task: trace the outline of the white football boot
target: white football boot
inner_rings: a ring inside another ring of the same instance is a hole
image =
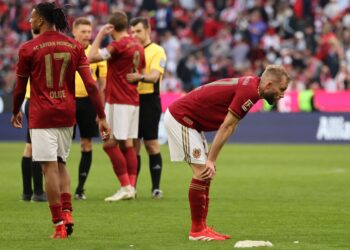
[[[112,202],[122,200],[134,199],[135,197],[135,188],[130,185],[126,186],[124,186],[119,189],[115,194],[109,197],[105,198],[105,201],[108,202]]]

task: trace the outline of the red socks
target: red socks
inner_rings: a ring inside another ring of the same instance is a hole
[[[206,226],[206,220],[208,212],[209,206],[209,196],[210,182],[212,181],[208,180],[210,181],[206,181],[206,200],[205,209],[202,220],[203,220],[204,225],[206,228],[207,224]]]
[[[62,211],[67,210],[71,211],[72,212],[73,210],[71,200],[71,194],[69,193],[61,193],[61,197]]]
[[[137,155],[135,149],[132,147],[128,147],[130,148],[126,148],[125,151],[122,151],[126,161],[127,165],[127,171],[129,176],[130,184],[134,187],[136,186],[137,172],[138,164],[137,159]]]
[[[62,205],[58,203],[56,204],[50,205],[49,207],[51,212],[52,218],[52,222],[55,224],[59,222],[63,221],[62,206]]]
[[[112,163],[113,169],[116,175],[120,182],[121,186],[126,186],[130,184],[126,160],[119,147],[115,146],[111,146],[113,147],[105,147],[103,148],[109,157]]]
[[[191,212],[191,219],[192,221],[191,232],[198,232],[203,230],[206,226],[206,218],[208,210],[208,206],[209,198],[207,197],[209,192],[209,188],[210,182],[196,179],[192,178],[192,179],[189,190],[189,200]]]

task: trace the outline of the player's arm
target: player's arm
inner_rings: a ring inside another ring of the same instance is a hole
[[[101,44],[104,37],[112,32],[114,28],[112,24],[106,24],[101,28],[91,46],[90,52],[88,56],[88,59],[90,63],[99,62],[104,60],[108,60],[110,58],[113,51],[113,47],[108,46],[108,47],[100,49]]]
[[[141,81],[147,83],[156,83],[159,81],[161,74],[162,73],[155,69],[152,69],[150,73],[148,74],[144,74],[136,72],[137,73],[131,73],[127,74],[126,78],[128,82],[133,83]]]
[[[26,91],[26,86],[28,81],[28,77],[25,77],[17,75],[16,85],[13,94],[13,109],[12,113],[13,113],[11,120],[12,126],[16,128],[21,128],[22,126],[22,114],[20,111],[21,106],[24,100]]]
[[[132,83],[138,82],[141,81],[145,83],[152,83],[154,84],[158,82],[164,72],[164,70],[166,62],[166,56],[164,52],[160,52],[155,54],[151,61],[149,68],[150,68],[150,73],[147,74],[143,74],[138,72],[132,73],[127,75],[127,80]]]
[[[99,94],[103,105],[105,102],[105,94],[104,96],[106,85],[106,77],[99,77],[97,80],[99,92]]]
[[[97,63],[98,74],[97,79],[98,86],[101,100],[102,100],[102,104],[106,103],[105,102],[105,90],[106,86],[107,68],[107,63],[106,61],[102,61],[102,62]]]
[[[106,117],[102,103],[101,98],[100,100],[99,92],[94,80],[91,75],[90,70],[88,66],[85,67],[80,67],[79,66],[78,71],[82,79],[89,96],[89,98],[92,103],[96,109],[97,115],[98,116],[99,128],[101,135],[102,139],[105,140],[109,138],[110,129],[109,126],[106,121]]]
[[[223,146],[231,135],[233,134],[240,120],[237,116],[236,116],[230,111],[229,111],[226,116],[223,122],[217,132],[214,138],[211,148],[210,147],[208,158],[206,164],[206,169],[203,173],[201,177],[205,179],[211,179],[215,174],[215,170],[216,165],[215,162]]]

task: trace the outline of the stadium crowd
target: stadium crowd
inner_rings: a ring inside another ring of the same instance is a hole
[[[281,64],[286,67],[292,79],[289,90],[322,89],[332,92],[350,88],[350,0],[196,0],[144,0],[57,0],[56,3],[62,6],[66,5],[67,15],[71,23],[77,16],[88,16],[93,23],[94,38],[102,24],[106,23],[108,14],[117,9],[123,9],[131,18],[138,15],[150,17],[153,29],[152,40],[159,43],[165,50],[168,58],[167,69],[163,82],[162,91],[189,91],[198,86],[221,78],[252,74],[260,75],[267,64]],[[0,0],[0,95],[12,92],[15,82],[15,67],[19,45],[31,37],[29,18],[32,6],[41,1]]]

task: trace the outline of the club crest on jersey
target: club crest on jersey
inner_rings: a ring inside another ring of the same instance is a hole
[[[192,154],[195,159],[199,159],[201,155],[201,149],[197,148],[194,148]]]
[[[246,112],[249,111],[250,108],[254,105],[252,101],[249,99],[240,107]]]

